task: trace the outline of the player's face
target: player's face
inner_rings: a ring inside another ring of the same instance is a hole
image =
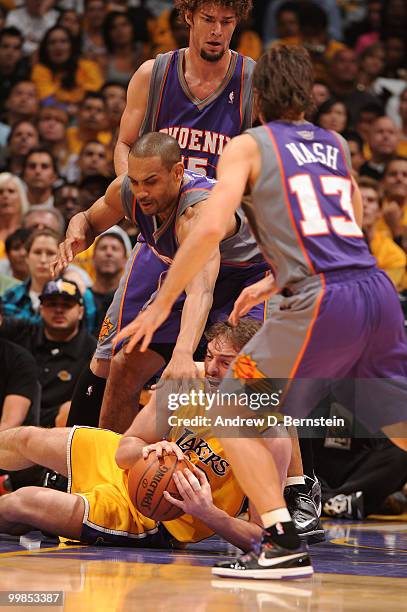
[[[130,154],[129,159],[128,173],[130,180],[131,191],[135,196],[138,204],[145,215],[155,215],[164,214],[170,210],[176,205],[178,199],[179,189],[183,174],[183,166],[181,162],[175,164],[171,170],[167,169],[160,157],[155,157],[137,158]]]
[[[391,162],[383,180],[384,189],[387,197],[392,198],[403,199],[407,198],[407,161],[401,160],[396,160]]]
[[[379,198],[378,194],[376,190],[370,187],[361,187],[360,190],[362,198],[363,206],[363,229],[369,228],[373,226],[377,220],[379,213]]]
[[[237,23],[235,12],[229,8],[210,3],[201,6],[198,10],[193,13],[187,13],[186,18],[187,22],[190,26],[190,46],[193,46],[204,60],[211,62],[216,62],[222,59],[229,48],[230,41]]]
[[[209,379],[218,379],[222,380],[225,376],[232,362],[237,357],[237,351],[226,338],[218,337],[211,341],[208,345],[204,363],[205,367],[205,376]]]

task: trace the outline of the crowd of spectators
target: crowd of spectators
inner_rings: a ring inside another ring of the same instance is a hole
[[[0,335],[22,337],[33,339],[24,345],[35,357],[45,398],[48,394],[49,376],[44,376],[44,367],[53,373],[54,369],[37,355],[41,349],[50,361],[58,354],[49,353],[48,344],[54,341],[46,330],[47,309],[42,297],[51,279],[49,267],[71,216],[89,207],[103,193],[114,175],[112,159],[121,116],[126,103],[126,89],[132,75],[143,62],[162,53],[188,44],[188,27],[180,21],[170,0],[0,0],[0,295],[3,313]],[[403,0],[267,0],[255,3],[250,20],[238,26],[232,40],[232,47],[256,60],[267,46],[276,44],[303,45],[309,50],[315,69],[314,108],[307,118],[323,128],[336,130],[348,141],[356,180],[361,188],[365,213],[363,230],[371,251],[396,286],[407,317],[407,3]],[[66,272],[66,282],[73,282],[82,295],[78,313],[78,329],[96,336],[136,237],[126,226],[114,228],[78,257]],[[66,393],[49,405],[43,402],[41,424],[53,425],[69,399]],[[6,342],[0,365],[12,363],[18,356],[6,357]],[[10,414],[3,405],[0,430]],[[69,384],[75,384],[78,368],[69,373]],[[32,399],[34,392],[30,382],[27,397]],[[66,380],[54,383],[67,387]]]

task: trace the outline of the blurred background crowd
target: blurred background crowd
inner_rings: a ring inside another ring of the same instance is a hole
[[[70,266],[65,276],[74,284],[70,289],[43,294],[50,277],[49,267],[71,216],[87,208],[104,193],[114,174],[112,158],[129,80],[140,65],[157,54],[188,45],[188,32],[169,0],[25,0],[0,0],[0,294],[2,302],[1,337],[32,339],[20,342],[34,355],[43,392],[49,379],[56,380],[65,393],[51,393],[52,413],[43,411],[42,424],[52,425],[71,395],[81,361],[90,356],[104,315],[118,283],[136,235],[124,222],[104,235]],[[237,26],[231,47],[257,60],[264,48],[274,44],[305,45],[315,66],[314,109],[308,119],[321,126],[341,133],[349,143],[355,176],[361,187],[365,207],[364,234],[372,252],[394,282],[403,305],[407,304],[407,2],[400,0],[256,0],[250,20]],[[71,349],[54,371],[56,357],[61,358],[61,341],[66,348],[81,332],[87,349]],[[63,302],[73,298],[77,305],[67,317]]]

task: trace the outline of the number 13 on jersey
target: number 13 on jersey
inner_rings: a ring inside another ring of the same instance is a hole
[[[327,216],[323,214],[311,176],[307,174],[298,174],[288,180],[290,190],[297,198],[303,217],[300,223],[303,236],[313,236],[326,235],[333,232],[340,236],[347,237],[363,237],[363,233],[356,222],[352,202],[352,184],[350,179],[342,177],[330,176],[319,176],[321,190],[324,196],[338,196],[339,204],[343,214]]]

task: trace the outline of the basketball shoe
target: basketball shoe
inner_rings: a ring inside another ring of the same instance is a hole
[[[310,557],[305,545],[302,542],[299,547],[295,549],[288,549],[280,546],[271,540],[266,532],[258,552],[254,551],[247,553],[236,559],[226,562],[217,563],[212,569],[212,575],[224,577],[240,578],[263,579],[305,578],[309,577],[313,574],[313,570]]]
[[[298,489],[293,485],[285,488],[284,493],[285,500],[297,532],[300,538],[304,540],[309,544],[313,544],[321,542],[325,540],[325,533],[320,520],[321,496],[321,489],[319,481],[315,478],[312,482],[309,492],[304,492]]]
[[[343,494],[339,494],[327,500],[323,505],[323,513],[329,516],[339,518],[362,520],[365,516],[364,512],[363,491],[358,491],[347,495]]]

